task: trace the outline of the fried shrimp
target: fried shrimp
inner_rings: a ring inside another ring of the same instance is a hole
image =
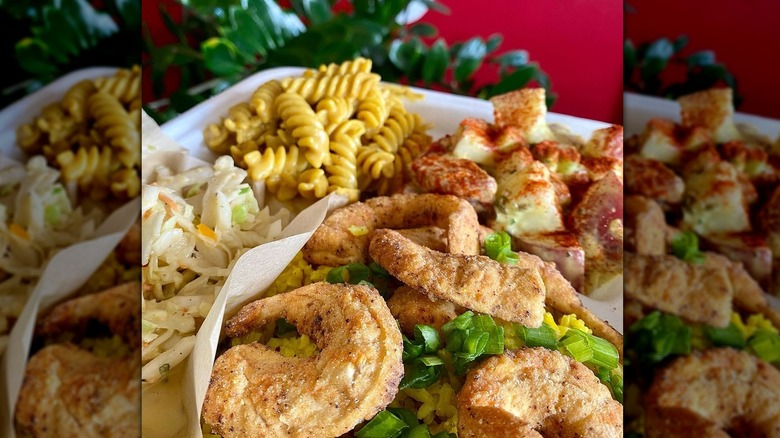
[[[553,263],[544,261],[537,256],[522,252],[518,252],[518,265],[532,269],[538,270],[545,286],[545,304],[550,307],[564,314],[574,314],[593,330],[594,334],[607,340],[616,347],[622,360],[623,354],[623,336],[608,323],[602,320],[590,311],[587,307],[583,305],[576,291],[569,281],[558,271]]]
[[[646,399],[646,412],[645,429],[647,438],[671,438],[697,436],[714,437],[742,436],[780,438],[780,371],[748,353],[726,348],[697,352],[677,359],[657,374]]]
[[[48,336],[56,335],[66,330],[77,331],[85,331],[90,320],[95,320],[108,327],[111,332],[122,336],[131,348],[138,348],[140,344],[140,315],[138,311],[140,304],[141,284],[137,282],[132,282],[117,286],[100,293],[88,295],[67,301],[57,306],[44,318],[39,322],[37,330],[39,335]]]
[[[15,412],[16,425],[20,433],[38,437],[117,437],[140,436],[139,418],[140,414],[141,373],[140,346],[140,320],[137,310],[140,305],[141,290],[139,283],[129,283],[95,294],[71,300],[57,306],[41,321],[38,332],[42,335],[56,335],[70,330],[79,337],[87,332],[89,321],[96,320],[105,325],[115,334],[122,336],[131,348],[128,354],[103,357],[71,343],[48,345],[33,355],[27,365]]]
[[[312,338],[320,352],[309,358],[288,358],[260,343],[234,346],[217,358],[203,406],[203,418],[214,431],[224,437],[262,436],[267,437],[337,437],[347,432],[360,422],[371,418],[394,399],[403,371],[401,334],[384,301],[375,289],[364,286],[337,284],[315,283],[289,292],[250,303],[226,323],[225,333],[231,337],[243,336],[268,323],[284,318],[296,326],[299,332]]]
[[[544,311],[545,288],[539,273],[535,270],[496,262],[488,257],[462,254],[445,254],[417,245],[393,230],[383,229],[375,231],[370,243],[370,256],[398,280],[433,299],[441,299],[466,308],[530,327],[539,327],[542,323]]]
[[[445,300],[432,300],[427,296],[407,286],[402,286],[395,291],[393,295],[387,302],[388,307],[395,318],[397,318],[404,333],[413,334],[415,325],[419,324],[430,325],[438,330],[445,324],[459,315],[462,311],[459,307]]]
[[[390,197],[380,197],[372,198],[363,203],[357,203],[335,210],[318,228],[303,248],[304,257],[310,264],[336,266],[352,263],[365,263],[368,258],[368,248],[370,239],[374,231],[381,228],[400,229],[434,225],[446,230],[447,252],[452,253],[477,255],[480,250],[478,216],[469,202],[450,195],[416,194],[403,194]],[[364,227],[368,232],[364,234],[350,232],[355,227]]]
[[[691,321],[705,323],[718,327],[728,326],[732,311],[732,300],[734,293],[726,270],[722,268],[688,263],[671,255],[649,256],[625,253],[625,278],[624,289],[627,297],[638,301],[644,305],[678,315]]]
[[[469,372],[463,387],[458,396],[458,433],[460,438],[526,437],[540,438],[544,436],[571,437],[623,437],[623,409],[621,404],[613,399],[610,392],[586,366],[556,351],[539,348],[525,348],[489,358]]]

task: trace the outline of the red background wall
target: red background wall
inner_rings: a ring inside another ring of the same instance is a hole
[[[682,33],[689,36],[689,44],[684,54],[709,49],[715,52],[717,60],[723,63],[736,76],[744,101],[738,111],[780,118],[780,3],[776,0],[628,0],[636,13],[625,13],[625,24],[626,36],[636,44],[655,40],[661,37],[675,38]]]
[[[623,3],[618,0],[545,0],[541,1],[515,0],[496,0],[488,2],[476,2],[465,0],[441,0],[453,11],[449,16],[430,11],[423,19],[436,25],[442,37],[451,42],[477,36],[487,37],[496,32],[503,34],[505,38],[500,50],[524,49],[529,52],[531,60],[538,62],[549,75],[558,99],[552,111],[620,124],[622,117],[622,38]],[[171,0],[164,0],[159,2],[143,1],[143,17],[155,42],[159,44],[172,41],[161,21],[158,10],[160,4],[169,6],[175,3]],[[145,91],[149,94],[150,88],[145,86]]]

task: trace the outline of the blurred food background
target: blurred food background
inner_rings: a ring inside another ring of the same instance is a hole
[[[777,72],[780,67],[780,57],[776,56],[780,47],[780,32],[777,28],[777,18],[780,14],[780,3],[773,0],[756,0],[737,2],[726,0],[701,0],[680,2],[672,0],[629,0],[626,5],[625,20],[625,61],[624,78],[626,91],[636,91],[645,94],[673,97],[719,85],[728,85],[736,90],[735,104],[738,111],[780,119],[780,88],[777,83]]]
[[[251,0],[243,2],[166,0],[155,3],[144,1],[143,16],[145,81],[144,96],[147,111],[159,121],[166,121],[255,71],[277,66],[296,65],[315,67],[323,63],[338,62],[361,55],[373,58],[376,71],[386,79],[462,94],[487,97],[531,84],[548,88],[548,102],[552,111],[605,121],[619,123],[622,115],[622,89],[619,78],[621,56],[622,28],[613,24],[621,21],[622,9],[616,0],[595,3],[584,0],[539,2],[501,0],[482,5],[463,0],[337,1],[330,0],[292,1]],[[413,24],[402,26],[396,23],[405,17]]]

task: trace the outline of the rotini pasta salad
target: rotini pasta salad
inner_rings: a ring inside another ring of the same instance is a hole
[[[208,125],[204,131],[204,141],[209,149],[219,155],[230,155],[240,167],[247,169],[252,181],[263,181],[267,189],[276,199],[306,205],[333,192],[342,194],[355,201],[369,194],[388,194],[401,189],[411,178],[410,163],[426,150],[431,140],[419,115],[410,113],[405,108],[403,99],[418,99],[422,97],[403,87],[380,83],[380,76],[371,72],[372,63],[370,59],[358,58],[353,61],[307,70],[301,76],[268,81],[259,86],[246,101],[230,107],[221,122]]]
[[[178,173],[163,165],[156,166],[154,177],[142,186],[142,274],[143,282],[142,359],[143,363],[142,380],[145,387],[154,384],[164,378],[186,359],[193,347],[196,334],[236,261],[248,250],[277,238],[289,220],[290,212],[283,208],[272,214],[269,207],[260,204],[261,194],[246,181],[248,172],[235,166],[232,157],[220,157],[213,165],[200,165]]]

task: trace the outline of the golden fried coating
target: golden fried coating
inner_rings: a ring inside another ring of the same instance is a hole
[[[742,436],[749,437],[780,437],[780,371],[748,353],[726,348],[694,352],[690,355],[676,359],[656,375],[645,401],[646,412],[645,429],[647,438],[679,438],[695,436],[712,437]]]
[[[363,286],[340,284],[315,283],[287,293],[256,301],[247,305],[226,323],[225,333],[231,337],[243,336],[282,317],[297,327],[299,333],[309,336],[321,351],[309,358],[288,358],[260,343],[234,346],[217,358],[203,407],[203,419],[223,438],[251,436],[276,437],[337,437],[349,431],[362,421],[370,419],[393,400],[403,373],[401,334],[383,299],[375,289]]]
[[[445,300],[435,300],[407,286],[402,286],[395,291],[393,295],[387,302],[389,308],[394,317],[398,320],[403,332],[410,335],[414,333],[414,329],[415,325],[420,324],[429,325],[434,327],[438,330],[442,326],[462,313],[463,309]]]
[[[623,406],[613,399],[610,392],[586,366],[558,352],[541,348],[527,348],[508,352],[500,356],[491,357],[470,371],[458,398],[458,433],[460,438],[527,437],[601,437],[606,438],[623,436]]]
[[[732,300],[734,293],[726,269],[688,263],[672,255],[650,256],[626,253],[624,290],[626,297],[634,299],[647,306],[678,315],[690,321],[701,322],[718,327],[726,327],[729,323],[732,311]]]
[[[540,327],[543,318],[545,291],[541,277],[536,270],[496,262],[485,256],[476,256],[460,254],[444,254],[419,246],[392,230],[384,229],[374,232],[369,249],[371,257],[397,279],[432,299],[443,299],[460,306],[530,327]]]

